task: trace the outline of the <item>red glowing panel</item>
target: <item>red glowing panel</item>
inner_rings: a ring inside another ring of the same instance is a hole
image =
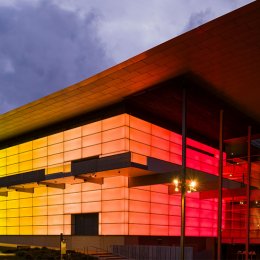
[[[149,213],[150,211],[150,204],[149,202],[135,201],[130,200],[129,203],[129,211],[136,212],[140,212]]]
[[[180,230],[180,226],[170,226],[169,229],[169,236],[180,236],[181,232]]]
[[[168,205],[165,204],[151,203],[151,213],[162,214],[168,214]]]
[[[177,215],[171,215],[170,214],[169,219],[168,222],[169,220],[169,225],[172,226],[176,226],[180,227],[181,223],[181,218],[180,213],[177,217]]]
[[[170,155],[171,154],[167,151],[162,150],[154,147],[152,147],[151,150],[151,157],[157,158],[162,160],[169,161]]]
[[[127,224],[102,224],[101,227],[101,232],[102,234],[100,235],[127,235],[128,233],[128,228]]]
[[[150,221],[151,225],[168,225],[168,213],[167,215],[165,214],[166,215],[158,214],[151,214],[150,217]]]
[[[169,150],[170,144],[169,140],[162,139],[161,137],[153,136],[152,137],[152,146],[159,148],[163,150]]]
[[[170,139],[170,131],[161,127],[152,124],[152,135],[159,137],[163,139],[168,140]]]

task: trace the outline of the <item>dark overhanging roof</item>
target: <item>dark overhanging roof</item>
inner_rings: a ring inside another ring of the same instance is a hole
[[[260,122],[260,109],[259,102],[260,90],[259,69],[260,65],[259,52],[260,33],[258,28],[260,27],[260,3],[257,1],[210,22],[160,45],[79,83],[4,114],[0,116],[0,142],[10,140],[16,137],[69,119],[122,101],[133,94],[185,74],[190,73],[204,82],[208,82],[203,86],[246,113],[253,118],[253,123]]]

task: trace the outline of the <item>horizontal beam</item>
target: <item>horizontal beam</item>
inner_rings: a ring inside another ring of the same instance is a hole
[[[30,193],[34,193],[34,188],[27,188],[19,187],[11,186],[7,188],[10,189],[20,192]]]
[[[73,178],[77,179],[81,179],[85,181],[83,182],[87,182],[94,183],[102,185],[104,182],[103,178],[90,177],[82,176],[76,176]]]
[[[8,197],[6,196],[8,196],[8,192],[7,191],[5,192],[0,192],[0,196]]]
[[[39,182],[39,184],[44,185],[47,187],[55,188],[60,189],[64,189],[66,188],[66,184],[64,183],[55,183],[43,181],[41,182]]]

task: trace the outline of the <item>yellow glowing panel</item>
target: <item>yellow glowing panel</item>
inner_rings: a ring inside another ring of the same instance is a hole
[[[150,227],[149,225],[137,224],[129,224],[129,235],[150,235]]]
[[[81,127],[76,127],[78,128],[69,129],[71,130],[64,131],[64,141],[70,140],[81,137]]]
[[[5,167],[0,167],[0,177],[4,177],[7,173],[7,168]]]
[[[102,216],[101,222],[104,223],[125,223],[126,221],[125,212],[104,212],[103,211]]]
[[[8,209],[7,213],[7,217],[18,217],[19,215],[19,209],[17,208],[15,209]]]
[[[18,173],[19,169],[19,168],[18,164],[11,164],[13,165],[8,165],[7,168],[7,175]]]
[[[48,156],[48,165],[53,165],[58,164],[63,162],[63,153],[58,153],[60,154],[56,154]]]
[[[22,198],[24,199],[20,199],[20,205],[21,209],[23,207],[32,207],[32,198]],[[30,194],[27,194],[28,197]]]
[[[47,157],[42,157],[44,158],[34,159],[33,162],[33,168],[35,169],[39,168],[43,168],[47,166]]]
[[[6,153],[7,155],[6,150],[7,149],[1,149],[0,152],[0,158],[2,158],[6,157]]]
[[[50,174],[59,172],[63,172],[63,164],[57,164],[55,165],[49,166],[47,170],[46,169],[46,174]]]
[[[63,233],[63,225],[56,225],[54,226],[48,226],[48,235],[58,235],[62,233]]]
[[[94,190],[92,191],[82,192],[82,202],[89,202],[100,201],[101,199],[101,190]]]
[[[70,162],[68,163],[64,163],[63,166],[63,171],[66,172],[71,172],[71,163]]]
[[[40,139],[33,140],[33,149],[41,148],[47,146],[47,137],[42,137],[44,138],[38,138]]]
[[[8,198],[9,202],[11,200],[19,199],[19,192],[13,191],[9,192],[8,193]]]
[[[48,216],[48,225],[63,225],[63,215],[50,215],[52,216]]]
[[[48,155],[58,154],[63,152],[63,143],[57,143],[59,144],[55,144],[48,146]]]
[[[5,158],[0,158],[0,167],[6,166],[6,158],[4,157]]]
[[[102,192],[102,199],[103,201],[106,200],[120,199],[124,199],[125,197],[125,189],[123,186],[122,188],[106,189],[105,188]]]
[[[77,203],[81,202],[81,193],[68,193],[70,194],[65,194],[64,197],[64,203],[66,204],[73,203]]]
[[[32,224],[32,217],[20,217],[20,226],[31,226]]]
[[[95,145],[87,147],[82,149],[82,157],[84,158],[93,156],[100,155],[101,153],[101,144],[97,144],[99,145]]]
[[[39,207],[33,207],[33,216],[40,216],[47,215],[47,206],[43,206]]]
[[[7,208],[10,209],[15,208],[19,208],[19,200],[10,200],[8,201],[7,202]]]
[[[81,149],[77,149],[79,150],[67,151],[69,152],[64,152],[64,160],[66,161],[70,161],[78,159],[82,158],[81,157]]]
[[[32,160],[32,151],[29,151],[21,153],[19,155],[19,162],[28,161],[28,160]]]
[[[48,136],[48,145],[50,145],[63,142],[63,133],[61,132],[59,133],[58,133]]]
[[[138,164],[147,165],[147,156],[146,156],[139,154],[135,153],[131,153],[131,162],[138,163]]]
[[[7,212],[4,208],[4,210],[2,209],[0,209],[0,218],[6,218]]]
[[[33,150],[33,157],[34,159],[39,158],[46,157],[47,155],[47,147],[42,147],[44,148],[38,148],[40,149]]]
[[[20,163],[19,167],[19,171],[21,172],[30,171],[33,169],[33,165],[32,161],[28,161]]]
[[[45,196],[43,197],[34,197],[33,200],[33,205],[34,207],[38,206],[42,206],[47,205],[47,197]]]
[[[32,226],[21,226],[20,229],[20,235],[32,235]]]
[[[39,197],[43,196],[47,194],[47,187],[45,186],[41,186],[39,187],[35,189],[34,188],[34,192],[33,197]]]
[[[63,204],[63,196],[61,193],[60,195],[56,195],[48,196],[48,205],[52,205]]]
[[[21,153],[32,150],[32,141],[30,141],[25,143],[19,144],[19,153]]]
[[[119,140],[107,142],[106,143],[102,143],[102,154],[108,154],[118,152],[122,151],[121,152],[126,150],[126,144],[124,139],[119,139]]]
[[[101,121],[96,122],[92,123],[91,123],[83,126],[82,129],[82,134],[83,136],[90,135],[100,132],[101,132]]]
[[[150,224],[150,214],[148,213],[131,212],[129,212],[129,213],[129,225],[130,223],[143,224]]]
[[[63,205],[51,205],[53,206],[48,206],[48,215],[63,214]]]
[[[128,231],[127,224],[102,224],[102,234],[100,235],[127,235],[128,233]]]
[[[150,228],[150,235],[155,236],[163,236],[168,235],[168,226],[167,226],[151,225]]]
[[[8,156],[7,159],[7,165],[18,163],[18,155],[11,155],[13,156]]]
[[[47,235],[47,226],[33,226],[33,234],[36,235]]]
[[[100,212],[101,210],[101,202],[89,202],[85,203],[82,203],[82,213]]]
[[[6,223],[8,227],[12,227],[19,226],[19,217],[11,217],[7,218],[7,223]]]
[[[18,154],[18,145],[10,147],[9,146],[6,150],[7,154],[7,156],[11,156],[17,154]]]
[[[26,216],[32,216],[32,208],[20,208],[20,215],[21,217]]]
[[[6,201],[4,200],[5,201],[0,201],[0,209],[3,210],[1,209],[6,209]]]
[[[0,225],[0,234],[2,235],[6,235],[6,231],[7,233],[6,228],[7,227],[1,227]]]
[[[149,213],[150,211],[150,204],[149,202],[135,201],[130,200],[129,203],[129,211],[134,212],[138,212]]]
[[[81,138],[76,138],[78,139],[74,139],[69,141],[64,142],[64,151],[68,151],[75,150],[79,148],[81,148]]]
[[[81,204],[79,203],[77,204],[65,204],[64,207],[64,213],[67,214],[81,213]]]
[[[130,141],[130,150],[131,152],[140,153],[141,151],[142,155],[149,156],[150,156],[151,152],[151,146],[138,142],[131,140]]]
[[[46,225],[48,224],[47,220],[48,220],[47,216],[34,216],[33,219],[33,225]]]
[[[124,126],[126,123],[126,118],[124,114],[120,115],[118,115],[113,117],[102,120],[102,131],[107,130],[115,128],[122,126]]]
[[[15,235],[19,234],[19,227],[15,227],[11,226],[13,227],[7,227],[7,235]]]

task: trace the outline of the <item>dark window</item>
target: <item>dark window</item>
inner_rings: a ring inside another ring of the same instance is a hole
[[[75,235],[84,235],[91,236],[98,235],[98,222],[99,224],[98,218],[99,214],[97,213],[89,213],[87,214],[76,214],[72,215],[72,234]]]

